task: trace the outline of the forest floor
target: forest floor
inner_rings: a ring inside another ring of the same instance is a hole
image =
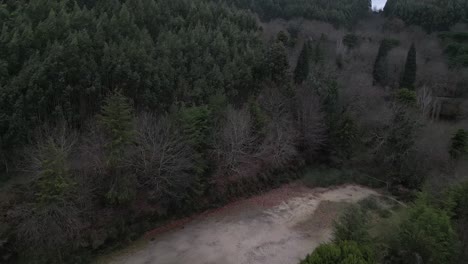
[[[322,188],[310,189],[299,183],[292,183],[264,194],[232,203],[220,209],[209,211],[194,217],[177,221],[166,226],[149,232],[140,240],[126,249],[108,256],[103,257],[96,263],[131,264],[209,264],[213,263],[234,264],[264,263],[273,264],[297,263],[320,244],[329,241],[332,236],[332,229],[333,221],[342,210],[348,206],[372,195],[379,195],[376,191],[356,185],[348,185],[326,189]]]

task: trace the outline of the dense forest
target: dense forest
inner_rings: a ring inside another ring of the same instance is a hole
[[[355,0],[338,0],[334,1],[320,0],[261,0],[257,1],[245,0],[235,0],[231,2],[237,7],[250,9],[264,19],[281,18],[289,19],[295,17],[302,17],[310,19],[316,19],[326,21],[336,25],[341,25],[352,26],[360,19],[367,15],[371,6],[371,1]]]
[[[370,216],[359,209],[344,216],[332,243],[320,247],[302,263],[325,263],[323,257],[337,263],[460,263],[468,257],[468,212],[466,195],[468,138],[467,34],[451,27],[464,21],[468,11],[468,1],[409,1],[389,0],[383,15],[371,13],[371,3],[367,0],[77,0],[1,0],[0,5],[0,231],[0,260],[9,263],[88,263],[102,251],[138,238],[142,233],[166,221],[220,206],[239,197],[255,194],[301,178],[306,168],[327,167],[343,171],[334,183],[355,183],[381,189],[408,205],[394,214],[398,219],[398,236],[378,243],[366,228],[357,226]],[[276,26],[277,21],[286,21],[286,26]],[[333,181],[324,177],[312,181]]]
[[[430,31],[447,30],[456,23],[464,21],[468,18],[468,2],[464,0],[393,0],[388,0],[384,10],[386,16],[395,16],[400,18],[409,24],[413,24],[421,26],[425,29]]]

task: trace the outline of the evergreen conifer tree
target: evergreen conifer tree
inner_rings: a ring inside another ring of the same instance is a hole
[[[270,79],[277,84],[284,84],[290,78],[289,73],[289,65],[286,50],[284,46],[281,42],[275,42],[270,48],[266,55],[266,65]]]
[[[110,179],[110,185],[106,197],[110,203],[117,204],[129,201],[134,196],[133,179],[132,173],[125,173],[125,158],[130,146],[134,141],[135,134],[134,127],[134,121],[133,110],[127,98],[118,91],[111,95],[105,100],[101,115],[97,118],[107,137],[108,141],[105,147],[106,165]]]
[[[467,131],[463,129],[459,129],[452,138],[451,142],[450,155],[455,160],[459,158],[468,152],[468,133]]]
[[[416,78],[417,65],[416,62],[416,51],[414,43],[413,43],[409,49],[406,61],[405,67],[400,86],[401,88],[414,89],[414,85]]]
[[[310,42],[308,41],[304,43],[302,50],[299,56],[298,60],[294,73],[294,80],[296,84],[299,84],[306,80],[309,73],[310,67],[310,60],[309,56]]]

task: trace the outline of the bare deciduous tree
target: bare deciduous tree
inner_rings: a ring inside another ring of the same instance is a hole
[[[230,106],[229,106],[227,110],[224,124],[218,129],[215,141],[215,149],[214,151],[217,158],[219,168],[221,171],[229,174],[234,173],[238,175],[242,174],[242,170],[246,164],[251,163],[254,155],[255,147],[255,137],[252,131],[252,123],[249,110],[245,108],[237,110]]]
[[[285,96],[276,88],[265,88],[259,99],[261,107],[262,106],[269,117],[268,123],[266,129],[266,137],[261,146],[260,147],[259,156],[268,164],[274,167],[281,167],[295,158],[298,155],[296,147],[298,139],[298,132],[294,125],[294,118],[291,109],[291,100]]]
[[[297,116],[298,126],[303,146],[305,147],[308,154],[314,154],[325,142],[327,138],[326,133],[326,127],[324,119],[324,115],[321,110],[320,101],[313,91],[304,87],[298,89],[296,97]]]
[[[434,105],[435,103],[435,99],[432,94],[432,90],[428,87],[427,86],[423,86],[423,87],[417,90],[417,102],[421,110],[423,116],[429,116],[430,113],[433,112]]]
[[[96,122],[91,122],[88,126],[84,135],[80,147],[80,154],[79,161],[76,163],[80,164],[80,169],[90,176],[92,174],[97,175],[104,175],[106,171],[105,154],[105,148],[106,140],[104,135],[99,128]]]
[[[176,198],[182,196],[178,192],[191,183],[191,177],[190,173],[193,169],[193,151],[185,141],[173,122],[166,116],[158,117],[150,113],[143,113],[138,118],[137,136],[138,146],[138,153],[133,165],[135,167],[140,183],[149,189],[150,193],[153,197],[161,197],[161,195],[165,195]]]
[[[73,151],[76,140],[76,134],[68,130],[65,126],[61,125],[55,128],[44,128],[38,133],[36,146],[28,150],[29,172],[38,179],[37,184],[32,185],[35,199],[13,211],[11,216],[19,223],[17,227],[17,244],[35,258],[40,258],[49,262],[63,262],[62,257],[64,253],[72,250],[78,239],[81,227],[80,210],[77,205],[77,195],[70,165],[70,156]]]
[[[30,258],[35,259],[48,260],[49,263],[64,263],[62,258],[67,252],[71,252],[77,244],[81,228],[81,223],[79,219],[79,210],[72,204],[62,204],[53,203],[41,206],[33,205],[27,205],[16,209],[14,214],[20,222],[17,228],[17,242],[19,247],[24,249],[24,252],[27,252]]]

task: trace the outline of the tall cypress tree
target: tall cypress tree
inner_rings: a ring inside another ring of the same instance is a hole
[[[387,66],[388,68],[387,61],[387,56],[390,50],[395,47],[399,45],[399,41],[394,39],[383,39],[381,42],[374,66],[373,73],[373,83],[374,85],[378,84],[382,85],[386,85],[387,79],[387,70],[388,72]]]
[[[404,71],[400,85],[403,88],[414,89],[414,85],[416,78],[417,65],[416,62],[416,51],[414,43],[413,43],[410,48],[408,52],[407,58]]]
[[[449,152],[451,157],[455,160],[456,160],[466,153],[468,153],[468,133],[467,131],[463,129],[459,129],[453,137],[452,136],[450,150]]]
[[[376,59],[374,66],[373,73],[373,83],[374,85],[379,84],[384,84],[386,77],[386,61],[387,49],[385,41],[382,41],[380,45]]]
[[[284,46],[281,42],[275,42],[270,48],[266,55],[266,64],[269,76],[272,81],[277,84],[283,84],[287,83],[290,78],[289,65],[286,50]]]
[[[309,51],[310,47],[310,42],[308,41],[304,43],[303,47],[298,59],[296,67],[294,73],[294,80],[296,84],[300,84],[304,81],[305,81],[309,73],[310,67]]]

